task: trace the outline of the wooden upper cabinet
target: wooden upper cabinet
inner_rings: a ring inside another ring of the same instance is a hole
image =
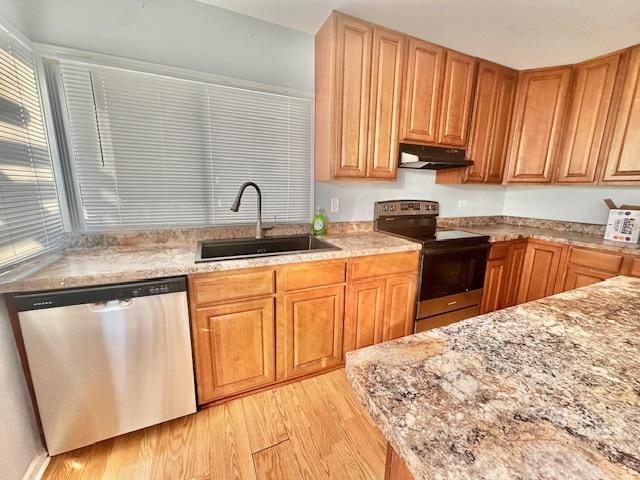
[[[336,91],[338,111],[336,118],[336,127],[338,131],[338,161],[335,168],[335,177],[364,177],[366,173],[367,145],[367,138],[369,114],[370,68],[373,29],[367,24],[348,17],[338,16],[337,21],[337,61],[336,78],[337,86]]]
[[[585,62],[575,67],[573,86],[573,94],[569,109],[556,182],[561,183],[593,183],[597,181],[598,166],[601,148],[604,139],[606,123],[613,95],[621,54],[620,53]]]
[[[445,65],[445,49],[441,47],[410,37],[408,45],[408,58],[403,99],[403,114],[401,140],[411,142],[436,143],[438,139],[438,111]]]
[[[467,156],[475,162],[466,170],[464,182],[469,183],[501,183],[506,160],[510,128],[518,76],[517,71],[487,62],[481,62],[478,71],[474,110],[470,136],[470,143]]]
[[[511,183],[548,183],[552,181],[554,166],[560,145],[564,117],[570,85],[572,67],[559,67],[525,71],[520,73],[514,115],[507,181]]]
[[[444,75],[444,82],[440,112],[440,117],[437,143],[461,147],[466,146],[469,122],[471,117],[472,104],[476,69],[476,59],[472,57],[453,51],[446,51],[446,57]]]
[[[334,11],[316,35],[315,75],[316,104],[315,112],[315,180],[359,178],[392,179],[396,177],[401,99],[406,50],[406,36]]]
[[[640,182],[640,46],[636,46],[626,53],[626,70],[621,85],[620,96],[617,108],[611,118],[611,139],[606,157],[601,183],[608,184],[622,184],[632,182]]]
[[[375,28],[373,32],[373,43],[370,106],[369,132],[368,136],[367,177],[376,178],[393,179],[396,175],[398,160],[398,142],[402,83],[406,43],[406,37],[395,32],[379,28]]]

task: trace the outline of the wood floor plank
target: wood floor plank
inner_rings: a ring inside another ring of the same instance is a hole
[[[68,453],[53,456],[43,476],[43,480],[74,480],[80,478],[85,467],[90,459],[90,455],[92,446],[88,446]]]
[[[132,478],[143,480],[149,480],[151,477],[152,467],[156,452],[158,429],[158,425],[143,429],[115,438],[115,439],[101,480],[110,480]]]
[[[86,464],[80,476],[80,480],[93,480],[100,479],[105,474],[105,470],[107,463],[114,441],[113,439],[109,439],[90,446],[90,452],[86,460]]]
[[[290,441],[286,440],[278,444],[262,450],[253,454],[257,480],[300,480],[303,478],[300,471],[300,468],[295,459],[292,451]]]
[[[211,476],[212,480],[255,479],[255,472],[250,444],[242,404],[242,400],[238,399],[219,406],[211,407],[206,410],[209,416],[210,440],[211,444],[210,453]]]
[[[186,416],[158,425],[156,452],[152,467],[151,476],[153,480],[168,479],[194,479],[207,478],[210,472],[209,463],[209,427],[208,416],[202,412]]]
[[[363,422],[358,411],[354,414],[344,396],[337,390],[333,384],[322,377],[314,377],[300,383],[306,392],[315,411],[334,443],[340,445],[337,451],[345,463],[354,471],[353,475],[362,478],[375,479],[384,477],[384,460],[385,450],[372,441],[367,427],[363,428],[359,425]]]
[[[287,433],[279,411],[277,407],[274,395],[272,391],[266,391],[251,396],[243,397],[242,401],[252,452],[254,453],[278,444],[288,439]]]
[[[288,434],[293,453],[298,462],[303,478],[316,479],[325,479],[350,478],[349,468],[346,467],[336,451],[337,445],[333,445],[324,427],[316,415],[302,386],[297,382],[274,390],[274,394]]]

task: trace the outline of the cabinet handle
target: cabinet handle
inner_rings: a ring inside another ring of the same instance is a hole
[[[448,305],[449,306],[457,304],[457,301],[451,301],[453,302],[448,302],[447,306]]]

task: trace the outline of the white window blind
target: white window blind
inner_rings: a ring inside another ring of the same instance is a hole
[[[33,53],[30,47],[0,26],[0,243],[0,268],[4,268],[55,247],[64,233],[50,155],[43,120],[38,87],[35,74]]]
[[[311,100],[102,66],[62,60],[61,67],[72,151],[72,161],[86,230],[104,230],[116,228],[183,226],[199,226],[215,224],[244,223],[255,221],[255,194],[248,190],[238,213],[231,212],[230,207],[240,184],[252,180],[261,187],[263,194],[263,221],[307,221],[310,213],[311,123],[312,107]]]

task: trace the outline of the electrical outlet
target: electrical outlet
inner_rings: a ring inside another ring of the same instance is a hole
[[[335,213],[339,212],[340,205],[339,204],[339,198],[331,198],[331,205],[330,209],[331,213]]]
[[[458,203],[458,207],[461,208],[467,207],[468,203],[467,200],[459,200]]]

